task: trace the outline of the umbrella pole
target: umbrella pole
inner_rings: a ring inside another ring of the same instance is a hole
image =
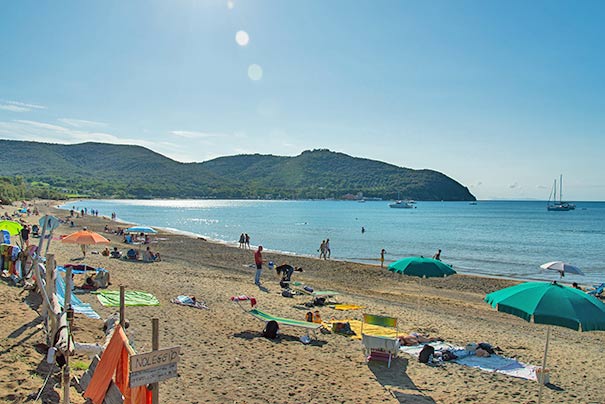
[[[542,369],[540,377],[539,376],[538,381],[540,384],[538,402],[538,404],[541,404],[542,391],[544,386],[544,382],[546,365],[547,356],[549,343],[550,333],[550,326],[547,326],[547,330],[545,347],[542,365]]]

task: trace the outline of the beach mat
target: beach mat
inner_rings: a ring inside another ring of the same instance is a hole
[[[125,306],[159,306],[160,304],[157,298],[148,292],[127,290],[129,291],[125,291]],[[108,290],[104,291],[91,292],[97,295],[99,302],[106,307],[119,307],[120,303],[120,292],[117,290]]]
[[[525,364],[514,359],[493,354],[489,357],[480,357],[473,355],[469,355],[464,348],[458,347],[448,343],[439,341],[425,344],[420,344],[412,346],[401,346],[400,351],[414,357],[418,358],[418,355],[425,345],[431,345],[437,351],[451,350],[458,358],[451,361],[460,365],[477,368],[487,372],[498,373],[514,377],[537,381],[536,370],[537,366]]]
[[[98,319],[102,318],[92,308],[90,304],[82,302],[76,295],[72,294],[71,296],[70,303],[75,313],[83,314],[89,318]],[[56,288],[55,294],[61,307],[64,307],[65,297],[65,282],[62,276],[58,275],[55,282]]]

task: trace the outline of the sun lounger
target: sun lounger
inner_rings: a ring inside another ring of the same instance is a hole
[[[389,369],[392,358],[396,357],[399,351],[400,346],[400,342],[397,336],[397,326],[398,322],[396,318],[391,317],[367,314],[364,313],[361,331],[362,339],[362,343],[364,347],[366,355],[368,361],[373,359],[378,360],[387,361]],[[384,327],[393,328],[395,333],[395,337],[389,337],[381,335],[372,335],[367,333],[367,328],[364,334],[364,324],[370,324]]]
[[[272,321],[276,321],[280,326],[288,326],[302,328],[306,331],[307,336],[309,336],[309,332],[312,331],[315,339],[317,339],[316,335],[316,331],[322,327],[322,324],[279,317],[274,316],[258,309],[254,308],[247,310],[239,302],[252,299],[248,298],[240,298],[232,298],[232,301],[236,302],[245,312],[251,315],[259,320],[266,322]]]
[[[327,290],[314,290],[312,291],[305,289],[305,285],[300,282],[290,282],[290,287],[294,290],[303,294],[311,296],[315,298],[328,298],[340,295],[340,293],[335,291]]]
[[[600,298],[605,290],[605,283],[601,283],[600,285],[594,285],[594,289],[586,292],[589,294]]]

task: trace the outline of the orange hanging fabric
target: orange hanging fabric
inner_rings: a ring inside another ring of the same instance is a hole
[[[119,324],[118,324],[108,345],[102,354],[101,358],[98,365],[84,394],[84,397],[89,398],[95,404],[102,404],[106,394],[109,385],[115,374],[115,383],[122,393],[124,397],[124,404],[146,404],[147,390],[145,386],[141,386],[133,388],[129,388],[129,356],[135,353],[130,346],[127,337]]]

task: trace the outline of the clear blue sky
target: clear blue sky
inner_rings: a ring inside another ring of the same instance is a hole
[[[300,1],[212,0],[76,1],[18,0],[0,4],[0,138],[68,143],[91,141],[142,145],[181,162],[203,161],[219,156],[246,153],[297,155],[306,149],[324,148],[416,169],[428,168],[440,171],[469,187],[478,198],[546,199],[554,178],[563,173],[566,198],[573,200],[605,200],[605,1],[385,1],[316,0]]]

